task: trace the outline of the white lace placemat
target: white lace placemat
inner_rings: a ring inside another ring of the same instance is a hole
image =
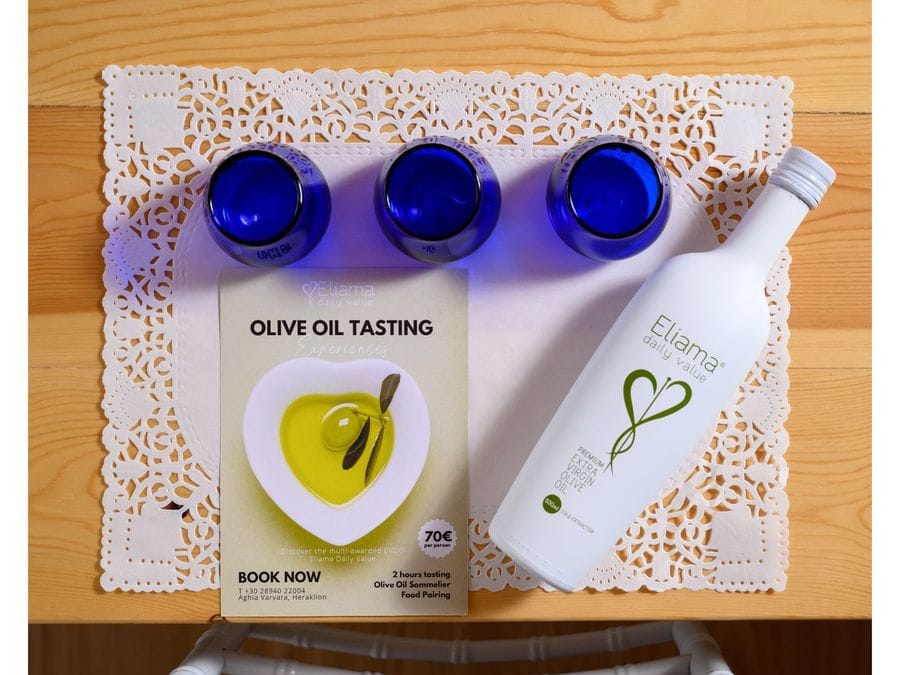
[[[237,265],[214,247],[204,228],[200,201],[212,161],[252,140],[296,144],[319,164],[332,189],[335,211],[323,242],[299,264],[305,267],[418,267],[390,246],[378,229],[371,206],[372,185],[381,162],[399,143],[430,134],[448,134],[478,145],[500,177],[504,203],[500,223],[485,247],[456,265],[470,270],[470,585],[472,589],[532,588],[538,585],[493,547],[486,532],[492,512],[575,377],[638,285],[661,261],[681,251],[710,249],[727,236],[791,141],[791,80],[749,76],[625,78],[491,73],[296,71],[154,67],[104,69],[106,197],[104,394],[106,412],[101,582],[106,590],[167,591],[218,587],[218,356],[216,275],[221,267]],[[785,588],[788,529],[786,485],[789,255],[784,251],[768,280],[772,325],[767,349],[748,377],[737,400],[651,506],[640,516],[589,582],[596,589],[680,588],[748,591]],[[650,144],[668,164],[675,196],[672,218],[663,236],[646,251],[628,261],[603,265],[583,259],[560,242],[547,220],[543,202],[548,171],[564,149],[580,139],[607,132],[622,133]]]

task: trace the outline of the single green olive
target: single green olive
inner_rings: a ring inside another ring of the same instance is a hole
[[[322,441],[326,448],[335,451],[345,451],[359,435],[363,422],[363,417],[357,413],[358,405],[350,403],[338,405],[332,408],[323,416],[321,428]]]

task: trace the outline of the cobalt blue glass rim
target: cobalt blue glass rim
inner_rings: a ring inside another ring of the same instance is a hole
[[[470,146],[463,144],[465,152],[456,146],[461,142],[449,137],[437,136],[431,136],[415,140],[405,145],[401,150],[390,157],[382,169],[382,179],[377,182],[382,186],[381,197],[385,213],[397,227],[407,235],[419,241],[432,243],[446,241],[465,231],[475,220],[482,204],[483,192],[482,178],[466,151],[478,152]],[[471,212],[465,222],[454,231],[445,236],[425,237],[410,230],[395,217],[390,207],[389,188],[392,173],[394,168],[401,159],[425,147],[437,147],[446,149],[452,152],[464,161],[475,180],[476,197]]]
[[[241,245],[253,248],[265,248],[284,238],[297,224],[301,217],[303,211],[304,191],[301,177],[294,166],[287,160],[275,152],[261,147],[245,147],[228,154],[215,168],[210,178],[205,197],[205,205],[207,214],[211,222],[219,233],[228,240]],[[265,240],[259,241],[246,240],[235,236],[226,230],[219,222],[212,204],[213,196],[218,178],[228,167],[236,162],[251,156],[263,156],[274,159],[288,170],[293,177],[297,190],[297,202],[292,216],[286,226],[275,235]]]
[[[637,236],[652,226],[660,214],[669,192],[668,177],[656,154],[644,145],[623,136],[613,135],[603,135],[589,139],[574,147],[570,152],[579,154],[569,171],[565,184],[565,195],[566,203],[577,224],[592,236],[609,241],[624,241]],[[629,231],[621,234],[602,234],[582,219],[575,207],[572,195],[572,179],[583,162],[602,149],[609,147],[626,147],[638,151],[654,169],[658,192],[656,202],[651,214],[641,223]]]

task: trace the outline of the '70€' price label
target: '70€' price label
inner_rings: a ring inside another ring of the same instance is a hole
[[[457,534],[452,524],[442,519],[435,519],[427,522],[421,527],[418,533],[418,544],[421,551],[432,558],[443,558],[450,554],[455,548],[457,541]]]

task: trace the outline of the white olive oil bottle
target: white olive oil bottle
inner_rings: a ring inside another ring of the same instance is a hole
[[[769,310],[764,288],[769,269],[809,210],[816,207],[835,178],[834,171],[814,154],[799,148],[789,149],[735,232],[715,251],[674,256],[643,284],[610,330],[559,407],[500,506],[489,528],[490,537],[504,553],[551,585],[568,591],[584,587],[593,568],[605,558],[631,523],[647,507],[716,420],[721,410],[735,400],[736,392],[766,344],[769,333]]]

